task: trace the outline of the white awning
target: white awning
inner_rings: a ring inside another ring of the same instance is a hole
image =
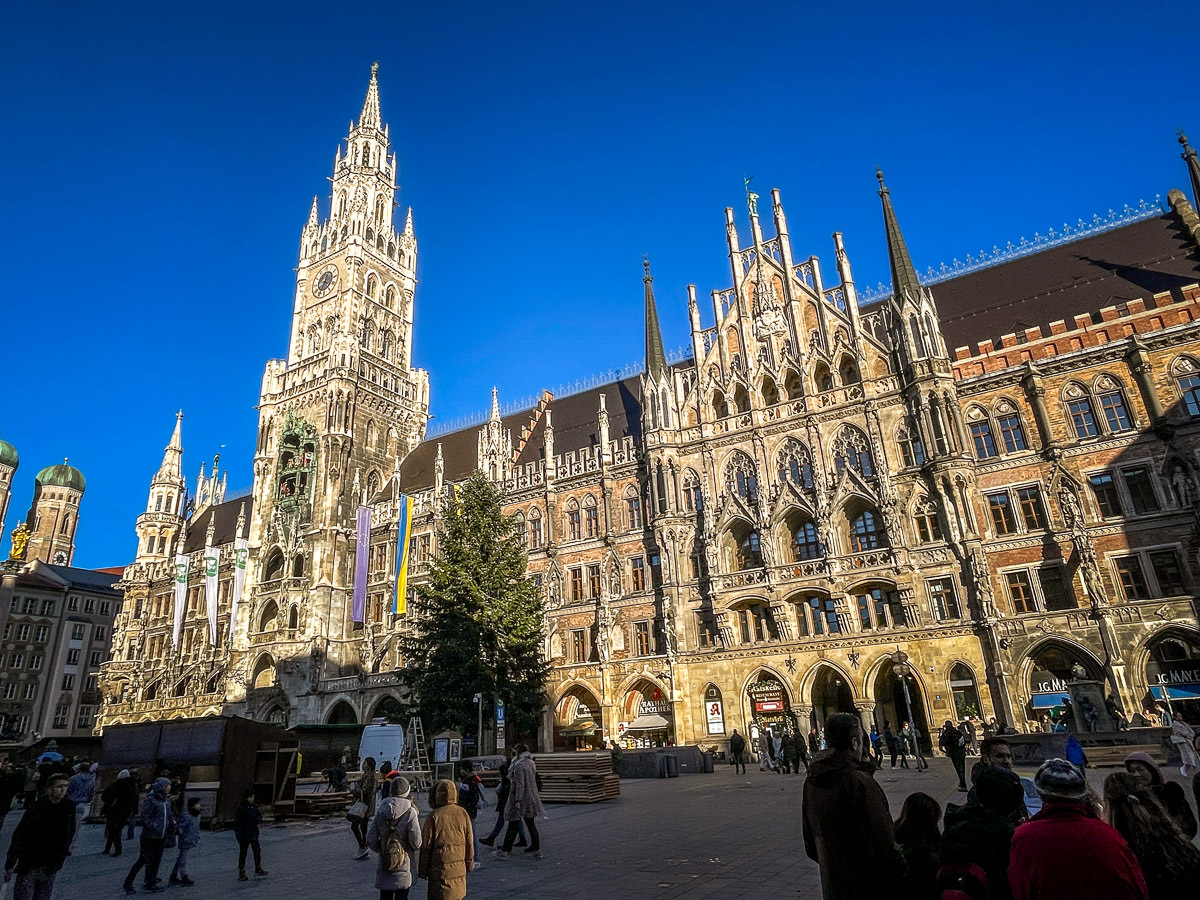
[[[627,726],[626,731],[641,730],[666,730],[670,728],[670,722],[658,714],[644,714],[639,716]]]

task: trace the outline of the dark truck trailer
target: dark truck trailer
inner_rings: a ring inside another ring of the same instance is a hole
[[[231,822],[245,790],[253,789],[256,803],[267,813],[280,819],[295,810],[297,738],[279,727],[236,716],[208,717],[108,726],[103,733],[102,763],[108,776],[121,769],[139,770],[148,785],[165,767],[184,781],[185,802],[194,797],[201,801],[201,818],[219,825]]]

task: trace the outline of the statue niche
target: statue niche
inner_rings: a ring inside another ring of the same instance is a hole
[[[302,521],[308,521],[311,508],[312,483],[315,475],[317,444],[317,432],[315,427],[289,412],[286,417],[279,443],[276,496],[277,506],[285,510],[294,509],[301,514]]]

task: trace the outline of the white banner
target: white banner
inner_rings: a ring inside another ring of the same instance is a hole
[[[241,599],[247,571],[248,549],[248,538],[238,537],[235,541],[235,559],[234,582],[230,608],[230,636],[232,645],[232,636],[236,627],[236,623],[238,608]]]
[[[711,699],[706,702],[707,731],[709,735],[717,735],[725,733],[725,726],[724,722],[722,701],[718,699]]]
[[[178,647],[180,639],[187,601],[189,559],[187,555],[176,555],[175,560],[175,582],[173,616],[173,647]]]
[[[211,644],[216,647],[218,639],[218,576],[220,557],[220,549],[206,546],[204,552],[205,592]]]

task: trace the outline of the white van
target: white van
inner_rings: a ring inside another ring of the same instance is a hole
[[[377,771],[383,767],[384,762],[390,763],[393,769],[398,768],[404,751],[405,741],[405,726],[396,724],[371,724],[364,727],[359,748],[360,768],[366,757],[374,757]]]

